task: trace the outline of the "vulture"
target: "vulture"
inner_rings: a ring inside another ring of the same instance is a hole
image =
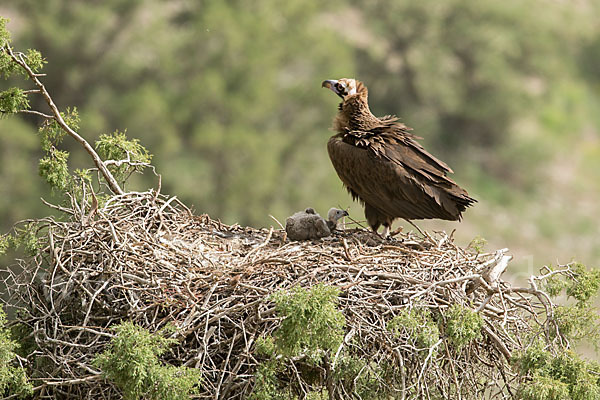
[[[337,227],[338,220],[348,215],[347,211],[331,208],[328,213],[328,220],[323,219],[313,208],[308,208],[303,211],[298,212],[287,218],[285,227],[288,237],[292,240],[301,240],[318,239],[323,237],[330,236]]]
[[[465,191],[446,175],[453,172],[448,165],[434,157],[421,146],[417,140],[422,139],[411,133],[412,129],[398,121],[397,117],[389,115],[379,118],[371,113],[368,103],[368,90],[363,83],[354,79],[343,78],[338,80],[325,80],[321,85],[331,90],[342,99],[338,113],[334,120],[333,130],[337,133],[328,140],[327,147],[330,159],[339,177],[354,200],[358,199],[364,205],[365,217],[375,233],[382,224],[384,228],[382,236],[387,237],[394,219],[401,218],[406,220],[423,219],[461,220],[461,213],[476,201]]]

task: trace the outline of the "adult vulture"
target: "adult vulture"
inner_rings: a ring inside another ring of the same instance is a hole
[[[418,137],[410,133],[412,129],[399,122],[396,116],[375,117],[371,112],[368,103],[368,92],[366,86],[360,81],[345,78],[337,80],[325,80],[321,86],[328,88],[342,98],[333,128],[337,133],[329,139],[327,147],[330,158],[339,177],[354,199],[359,199],[364,205],[366,219],[371,228],[376,232],[380,225],[384,226],[383,237],[387,236],[394,219],[401,218],[408,220],[419,219],[431,219],[460,220],[462,212],[477,200],[470,197],[467,192],[445,175],[449,172],[453,172],[447,165],[430,154],[417,142]]]

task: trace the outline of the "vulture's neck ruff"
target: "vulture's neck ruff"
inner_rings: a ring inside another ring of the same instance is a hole
[[[340,115],[347,123],[346,128],[353,130],[369,130],[381,123],[379,119],[371,113],[368,103],[368,97],[366,91],[363,93],[358,93],[354,95],[346,97],[340,105]]]
[[[354,95],[347,96],[339,105],[339,111],[334,122],[334,129],[339,133],[344,134],[350,131],[356,130],[359,131],[368,131],[381,124],[380,123],[379,119],[371,113],[368,103],[368,98],[366,90],[362,93],[358,93]]]

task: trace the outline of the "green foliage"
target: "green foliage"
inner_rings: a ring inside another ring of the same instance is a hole
[[[0,51],[0,74],[5,80],[9,77],[14,73],[19,70],[19,66],[15,63],[13,61],[9,54],[5,51]]]
[[[531,381],[521,387],[519,391],[519,398],[523,400],[572,400],[569,394],[569,389],[567,384],[558,380],[544,376],[535,376]]]
[[[91,172],[89,169],[76,169],[73,174],[77,178],[85,182],[86,183],[90,184],[92,183],[92,179]]]
[[[597,347],[600,340],[600,326],[598,322],[599,318],[597,309],[591,305],[578,305],[569,306],[557,306],[554,310],[554,320],[558,327],[560,333],[573,341],[578,342],[583,340]]]
[[[14,87],[7,90],[0,92],[0,116],[4,116],[6,114],[15,113],[19,111],[25,109],[29,109],[29,102],[26,94],[19,88]]]
[[[600,270],[593,268],[589,269],[580,263],[569,264],[570,270],[568,274],[555,274],[549,277],[543,285],[544,290],[552,297],[556,297],[564,293],[567,297],[575,299],[575,304],[558,306],[554,309],[553,318],[558,327],[560,334],[573,341],[578,342],[583,340],[597,347],[600,342],[599,317],[591,299],[596,296],[600,287]],[[548,267],[550,273],[554,270]],[[552,329],[551,334],[556,333]]]
[[[575,299],[578,305],[582,307],[586,305],[591,298],[597,294],[600,287],[600,270],[592,268],[588,269],[585,265],[576,262],[569,264],[570,270],[570,274],[556,274],[547,279],[543,287],[551,297],[559,296],[565,290],[566,295]],[[550,273],[554,270],[552,268],[548,268]]]
[[[49,152],[60,144],[67,133],[63,129],[54,118],[53,120],[45,122],[39,129],[39,135],[42,151]],[[74,130],[79,129],[80,119],[79,114],[76,107],[70,109],[69,107],[66,112],[60,114],[67,126]]]
[[[0,235],[0,255],[8,249],[11,248],[16,250],[19,249],[23,249],[28,256],[35,256],[39,250],[39,240],[37,234],[38,226],[34,221],[20,226],[15,226],[13,234]]]
[[[291,398],[287,390],[283,388],[277,377],[277,373],[281,370],[280,364],[276,361],[268,361],[259,365],[254,377],[254,385],[252,393],[250,396],[250,400],[287,400]]]
[[[280,353],[287,356],[294,356],[305,352],[313,362],[318,362],[321,358],[323,351],[336,351],[343,339],[345,320],[343,314],[337,309],[339,289],[321,284],[318,284],[309,289],[297,287],[288,292],[279,292],[272,295],[272,299],[275,303],[278,314],[284,317],[275,334],[275,343]]]
[[[567,296],[575,298],[580,304],[588,301],[591,297],[596,295],[600,286],[600,270],[592,268],[588,270],[584,264],[576,263],[571,266],[573,274],[570,284],[566,288],[566,292]]]
[[[598,376],[600,369],[597,363],[584,361],[576,354],[570,351],[564,351],[555,356],[545,346],[542,341],[538,340],[525,350],[514,354],[512,360],[513,365],[524,381],[519,388],[520,398],[531,400],[597,400],[600,396],[600,383]]]
[[[14,62],[6,50],[10,44],[11,38],[6,26],[9,20],[0,16],[0,76],[2,76],[6,79],[15,72],[19,72],[25,75],[27,73]],[[22,56],[35,74],[40,71],[46,62],[43,58],[40,52],[34,49],[30,49]],[[2,104],[0,108],[6,112],[9,112],[9,108],[5,108]]]
[[[387,328],[396,336],[407,335],[412,343],[419,348],[424,349],[429,349],[440,339],[440,333],[437,324],[433,319],[431,313],[428,308],[422,307],[408,309],[404,309],[389,322]]]
[[[10,34],[7,29],[6,25],[9,21],[9,19],[2,17],[0,17],[0,48],[2,48],[8,45],[9,45],[11,38],[10,39]]]
[[[66,191],[72,187],[73,179],[68,166],[69,152],[60,150],[57,147],[62,141],[66,133],[55,119],[43,124],[39,130],[39,136],[41,147],[46,154],[39,162],[39,173],[46,181],[52,189],[61,193]],[[76,130],[79,128],[80,118],[76,108],[69,109],[61,115],[64,121],[71,129]]]
[[[141,145],[137,139],[128,140],[125,133],[116,131],[111,134],[103,134],[96,142],[95,146],[99,154],[103,159],[116,161],[127,160],[133,164],[125,163],[121,165],[113,165],[109,166],[115,178],[123,181],[132,173],[136,171],[138,172],[142,171],[144,166],[140,164],[149,164],[153,156]]]
[[[542,286],[544,291],[551,297],[558,297],[562,292],[568,285],[567,281],[562,275],[556,274],[551,276],[543,282]]]
[[[256,340],[255,350],[258,355],[265,356],[270,358],[274,357],[277,353],[277,348],[275,344],[274,340],[272,336],[267,336],[265,337],[261,336]]]
[[[158,357],[167,351],[168,347],[175,343],[175,340],[162,337],[160,332],[156,334],[152,334],[146,330],[129,322],[124,322],[115,327],[116,336],[111,341],[106,350],[95,359],[95,363],[102,371],[105,377],[113,382],[121,389],[126,400],[141,399],[181,400],[187,399],[198,390],[194,387],[199,383],[200,378],[196,370],[184,367],[176,367],[169,365],[164,365],[159,361]]]
[[[552,357],[552,355],[549,350],[541,340],[537,340],[524,351],[516,353],[512,358],[512,362],[522,375],[531,375],[536,371],[544,369],[549,363]]]
[[[39,160],[39,173],[49,184],[52,188],[61,191],[65,191],[69,186],[71,182],[71,176],[68,167],[68,163],[69,153],[65,151],[53,150],[46,156]]]
[[[267,359],[260,364],[255,374],[254,386],[251,399],[262,400],[281,400],[294,398],[290,391],[290,386],[282,383],[279,379],[278,374],[285,370],[285,364],[289,358],[306,354],[309,364],[318,364],[326,353],[330,354],[338,349],[343,339],[345,319],[342,313],[337,309],[339,289],[321,284],[308,289],[297,287],[289,291],[282,291],[271,295],[271,299],[275,302],[278,315],[283,317],[281,324],[273,336],[263,336],[258,338],[255,347],[256,354]],[[311,394],[317,398],[321,397],[322,392]]]
[[[6,322],[6,315],[0,306],[0,394],[4,397],[11,395],[15,395],[20,398],[25,398],[33,393],[33,386],[29,381],[23,368],[21,367],[16,367],[12,365],[16,356],[15,352],[19,345],[11,339],[9,329],[5,328]]]
[[[305,400],[329,400],[329,395],[327,390],[324,390],[320,391],[313,391],[309,392],[305,398]]]
[[[487,244],[487,240],[484,238],[478,235],[472,239],[468,246],[468,248],[472,248],[474,250],[479,253],[483,251],[486,244]]]
[[[6,18],[0,16],[0,75],[6,79],[16,71],[18,70],[18,66],[14,63],[9,55],[5,50],[10,44],[11,38],[10,34],[5,25],[10,21]],[[0,106],[0,109],[5,109],[4,106]]]
[[[481,338],[481,329],[483,325],[483,320],[480,314],[470,309],[454,303],[449,309],[447,316],[446,327],[446,333],[451,342],[459,349],[468,344],[473,340]]]
[[[37,50],[33,49],[28,49],[25,55],[25,59],[28,65],[34,73],[39,73],[42,68],[47,61],[43,58],[41,52]]]
[[[4,255],[10,246],[10,236],[8,235],[0,235],[0,256]]]
[[[390,388],[380,383],[384,382],[388,384],[392,384],[394,379],[398,377],[398,372],[390,368],[386,365],[382,365],[351,355],[341,355],[336,366],[334,377],[337,381],[342,382],[348,393],[354,393],[362,399],[370,399],[375,400],[388,398]]]

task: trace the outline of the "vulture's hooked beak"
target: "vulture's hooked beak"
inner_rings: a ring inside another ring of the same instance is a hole
[[[344,97],[344,95],[337,90],[338,84],[337,86],[338,81],[336,80],[326,80],[322,82],[322,87],[328,88],[343,99]]]
[[[343,212],[343,216],[349,216],[349,214],[346,210],[342,210]]]

